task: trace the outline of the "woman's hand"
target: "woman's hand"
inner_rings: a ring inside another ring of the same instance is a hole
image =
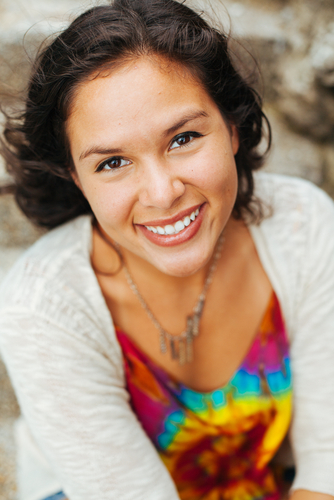
[[[289,498],[289,500],[334,500],[334,496],[326,494],[304,490],[296,490]]]

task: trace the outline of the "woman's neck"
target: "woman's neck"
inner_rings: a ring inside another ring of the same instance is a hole
[[[136,281],[140,282],[144,282],[160,289],[164,289],[166,293],[170,293],[173,294],[176,290],[181,294],[191,289],[195,291],[200,290],[203,285],[211,264],[212,259],[203,267],[191,275],[179,277],[167,274],[158,269],[149,262],[133,253],[125,249],[121,249],[125,264]]]

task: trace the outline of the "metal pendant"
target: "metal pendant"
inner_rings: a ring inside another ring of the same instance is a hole
[[[190,331],[188,332],[187,330],[186,343],[186,358],[187,362],[191,362],[193,359],[193,339],[192,335]]]
[[[159,340],[160,342],[160,350],[162,354],[165,354],[167,351],[166,336],[164,330],[161,329],[160,332]]]
[[[191,333],[185,337],[179,338],[173,338],[169,339],[169,348],[171,355],[172,359],[178,361],[180,365],[184,365],[184,364],[193,360],[193,338]]]
[[[179,354],[178,358],[179,362],[180,365],[184,365],[186,361],[186,346],[185,339],[180,339],[182,340],[179,340]]]

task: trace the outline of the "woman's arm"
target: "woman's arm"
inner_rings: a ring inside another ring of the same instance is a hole
[[[291,351],[294,394],[294,410],[291,435],[291,440],[297,468],[296,478],[292,487],[294,500],[313,498],[331,498],[334,493],[334,318],[334,205],[327,195],[312,186],[305,195],[304,203],[310,208],[305,210],[304,233],[308,233],[303,243],[304,253],[299,264],[299,272],[300,286],[294,298],[295,304],[295,323]]]
[[[44,454],[67,496],[72,500],[179,500],[173,483],[153,446],[147,437],[130,407],[126,390],[121,375],[122,365],[116,367],[104,348],[85,334],[96,325],[89,325],[90,319],[87,313],[86,323],[77,324],[77,329],[64,327],[52,319],[18,307],[2,311],[0,322],[2,352],[25,419],[37,444]],[[71,316],[76,314],[70,303],[54,296],[59,312],[65,307]]]

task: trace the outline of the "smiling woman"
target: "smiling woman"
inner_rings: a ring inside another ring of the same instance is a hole
[[[290,492],[294,500],[333,500],[334,435],[333,416],[334,344],[334,208],[331,199],[306,181],[256,172],[265,158],[258,150],[265,121],[260,98],[234,68],[229,52],[229,39],[184,4],[171,0],[115,0],[111,5],[96,7],[82,14],[39,55],[30,80],[25,109],[19,121],[8,117],[1,149],[15,180],[16,200],[26,215],[38,224],[53,229],[24,254],[3,283],[0,294],[0,344],[23,414],[17,426],[19,499],[121,500],[279,500],[291,484],[291,464],[272,459],[290,430],[296,473]]]
[[[91,79],[77,90],[66,128],[74,167],[73,178],[89,203],[102,231],[121,245],[125,254],[129,251],[168,275],[183,276],[196,273],[210,261],[213,249],[232,212],[237,194],[237,174],[234,156],[238,149],[238,136],[235,125],[227,126],[218,107],[199,83],[187,70],[158,56],[142,56],[101,77]],[[187,228],[182,222],[185,217],[190,219]],[[194,212],[195,220],[189,218]]]

